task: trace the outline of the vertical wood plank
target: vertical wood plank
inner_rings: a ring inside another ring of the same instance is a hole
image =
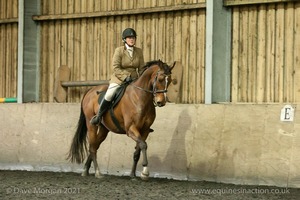
[[[47,74],[48,68],[46,67],[48,64],[48,60],[49,56],[47,56],[48,54],[48,50],[49,30],[49,26],[47,22],[42,22],[41,25],[41,29],[42,35],[41,40],[41,65],[42,65],[40,69],[40,100],[41,102],[45,102],[46,101],[45,97],[48,90],[47,89],[47,85],[48,83],[47,78]],[[43,14],[47,13],[47,9],[49,8],[46,0],[43,0],[41,6],[42,6],[41,11],[42,15]]]
[[[293,92],[294,88],[294,36],[294,3],[288,3],[286,8],[285,11],[285,23],[284,21],[285,27],[284,29],[285,33],[285,45],[284,50],[285,48],[285,54],[283,55],[285,59],[285,64],[284,62],[285,67],[284,78],[284,89],[285,87],[284,96],[284,102],[293,102],[294,100]]]
[[[12,77],[11,84],[11,95],[9,96],[16,97],[17,95],[17,77],[18,61],[17,56],[18,58],[18,39],[17,41],[18,35],[18,26],[17,24],[13,24],[12,27],[12,45],[11,52],[12,66],[11,66],[13,71],[11,77]]]
[[[108,75],[107,68],[111,67],[108,65],[107,56],[107,40],[108,34],[106,30],[108,25],[107,18],[103,18],[102,20],[101,18],[100,29],[100,54],[101,57],[100,62],[100,66],[99,66],[101,70],[100,79],[102,79],[104,80],[109,77]]]
[[[52,91],[52,94],[50,99],[49,100],[50,102],[54,102],[54,93],[55,83],[55,79],[57,72],[58,69],[61,65],[61,54],[62,45],[61,26],[61,20],[56,20],[54,23],[54,33],[55,31],[54,40],[55,44],[54,49],[54,77],[51,77],[52,80],[53,78],[53,85],[50,86],[50,91]],[[62,1],[58,0],[55,0],[54,3],[54,14],[61,14],[62,5]]]
[[[190,87],[189,85],[190,90],[188,98],[188,102],[191,103],[195,103],[196,96],[197,90],[196,92],[197,86],[196,88],[198,78],[196,77],[197,73],[197,31],[196,27],[197,13],[196,11],[191,11],[190,13],[190,17],[189,22],[190,20],[189,27],[190,36],[189,41],[189,62],[188,64],[189,68],[188,73],[189,71],[189,77]]]
[[[155,30],[158,32],[158,37],[155,39],[159,42],[157,44],[158,50],[158,58],[162,60],[165,60],[165,53],[166,55],[165,48],[165,43],[166,39],[165,35],[166,25],[166,17],[165,13],[160,13],[158,17],[158,29]]]
[[[7,19],[7,5],[8,1],[6,0],[2,0],[0,6],[1,10],[0,19]]]
[[[94,78],[96,80],[100,80],[100,62],[101,58],[100,49],[100,33],[101,35],[100,28],[100,18],[95,18],[94,21],[94,33],[93,37],[95,41],[94,40],[94,45],[93,50],[94,54],[93,58],[94,58],[93,64],[93,68]],[[100,1],[95,1],[94,4],[94,11],[96,12],[100,11],[101,7],[100,5]]]
[[[183,87],[183,103],[188,103],[188,98],[190,90],[189,84],[189,70],[188,66],[189,62],[189,38],[190,40],[189,33],[189,19],[190,21],[189,13],[188,11],[184,11],[182,17],[182,37],[181,41],[182,49],[182,58],[183,66],[187,66],[183,69],[182,89]]]
[[[266,37],[266,102],[274,102],[274,79],[275,73],[274,75],[275,55],[275,41],[276,43],[275,34],[275,4],[272,4],[268,6],[267,16],[267,20],[268,24],[266,32],[267,36]]]
[[[151,16],[149,15],[145,15],[144,17],[144,21],[143,25],[144,31],[143,38],[142,38],[144,42],[142,48],[143,48],[144,58],[145,62],[152,60],[151,55],[151,42],[153,35],[152,37],[151,20]]]
[[[257,72],[257,91],[256,102],[260,103],[264,101],[265,81],[266,77],[265,73],[266,59],[266,48],[265,50],[266,44],[266,7],[265,5],[261,5],[260,7],[259,5],[259,9],[258,18],[259,16],[258,23],[258,43]]]
[[[257,63],[257,37],[258,39],[257,32],[258,34],[257,25],[257,7],[252,5],[249,9],[248,28],[249,32],[248,37],[248,50],[247,48],[248,53],[247,57],[248,61],[248,69],[249,73],[248,78],[248,93],[247,97],[248,101],[253,102],[255,101],[256,89],[257,79],[256,81]]]
[[[49,56],[50,59],[47,61],[49,61],[45,67],[48,67],[49,69],[48,74],[44,74],[49,77],[48,79],[48,83],[47,87],[48,91],[46,95],[45,93],[45,101],[48,102],[53,102],[54,94],[54,81],[56,70],[55,50],[56,44],[55,38],[56,34],[55,23],[54,21],[50,21],[49,24],[49,46],[48,44],[49,50],[49,54],[45,56]],[[49,1],[49,14],[55,14],[55,1]]]
[[[174,61],[179,61],[183,66],[184,69],[185,67],[185,65],[183,65],[182,60],[181,54],[182,56],[181,49],[182,51],[181,42],[182,35],[181,31],[177,31],[179,32],[174,33],[174,39],[173,44],[174,42],[174,47],[175,51],[173,52],[172,56],[174,59]],[[182,13],[181,11],[177,11],[174,15],[174,29],[172,30],[181,30],[182,26]],[[181,103],[182,100],[182,95],[179,95],[179,98],[178,98]],[[183,77],[183,74],[182,75]],[[181,90],[182,92],[182,89]]]
[[[240,20],[244,23],[241,24],[240,37],[241,46],[240,53],[240,59],[239,57],[240,65],[240,71],[239,75],[240,79],[239,85],[240,84],[239,98],[241,102],[247,102],[248,94],[248,68],[248,58],[247,60],[248,52],[248,48],[247,50],[248,44],[248,22],[249,24],[248,17],[248,7],[242,7],[241,10]]]
[[[71,70],[71,80],[81,80],[81,74],[80,68],[81,60],[81,56],[80,56],[82,52],[81,51],[81,19],[77,19],[75,20],[74,21],[74,56],[73,67]],[[80,88],[72,88],[71,90],[72,102],[80,102]],[[74,0],[74,12],[76,13],[80,13],[81,11],[81,1],[79,0]]]
[[[61,23],[61,54],[60,65],[67,65],[67,54],[68,38],[68,34],[67,30],[68,26],[67,27],[68,21],[69,20],[62,20]],[[68,1],[62,1],[61,4],[61,14],[67,14],[68,12]]]
[[[88,69],[87,62],[87,50],[88,46],[87,33],[87,26],[88,28],[87,20],[86,18],[82,18],[81,21],[81,30],[80,41],[81,45],[80,52],[80,58],[79,71],[76,72],[81,74],[77,75],[79,76],[79,80],[87,80],[87,73]],[[80,13],[86,13],[87,11],[87,5],[88,1],[81,1],[81,8]],[[81,96],[85,91],[87,89],[84,87],[80,87],[79,90],[80,91],[79,100],[80,102]]]
[[[95,19],[88,19],[87,22],[87,33],[86,37],[87,43],[86,64],[87,73],[86,80],[95,80],[94,74],[93,71],[94,73],[93,65],[94,67],[93,61],[94,63],[94,54],[93,50],[94,48],[95,38],[93,37],[94,29],[94,23]],[[87,8],[86,12],[88,12],[90,13],[94,11],[94,1],[92,0],[86,1],[87,3]]]
[[[239,89],[239,43],[240,30],[239,25],[240,25],[239,14],[239,7],[235,7],[233,8],[232,21],[232,46],[232,73],[231,77],[232,81],[231,86],[231,100],[234,104],[235,103],[239,101],[238,95]]]
[[[156,13],[155,12],[152,16],[152,24],[151,22],[152,36],[154,38],[158,38],[158,31],[155,31],[159,29],[158,24],[158,14]],[[158,59],[158,47],[157,43],[158,45],[157,39],[152,39],[151,44],[151,49],[152,47],[153,51],[151,51],[151,59]]]
[[[265,83],[266,73],[265,75],[266,50],[265,46],[266,42],[266,7],[265,5],[261,5],[260,7],[259,5],[258,16],[258,43],[257,62],[257,83],[256,102],[263,102],[264,100]]]
[[[6,43],[6,26],[5,24],[1,24],[0,27],[0,48],[3,49],[4,49],[4,51],[0,51],[0,64],[1,70],[0,68],[1,73],[1,77],[0,84],[1,82],[0,91],[1,97],[5,97],[6,95],[6,81],[7,77],[6,72],[6,48],[7,50]],[[1,0],[0,3],[1,12],[0,13],[0,19],[5,19],[6,17],[6,2],[5,0]]]
[[[11,86],[10,82],[11,83],[12,66],[11,53],[10,54],[12,43],[11,30],[12,26],[11,24],[7,24],[6,27],[6,34],[5,41],[6,39],[5,61],[5,71],[6,75],[5,84],[6,88],[5,86],[6,93],[5,91],[5,97],[10,97]],[[10,10],[10,6],[9,3],[7,8],[9,12]]]
[[[174,14],[172,13],[167,13],[166,18],[166,28],[165,32],[166,36],[166,42],[165,40],[166,46],[166,52],[165,61],[168,62],[173,62],[172,58],[174,57],[173,52],[175,51],[174,46],[174,34],[175,36],[174,29]]]
[[[73,73],[74,69],[74,44],[75,40],[74,35],[74,30],[75,24],[73,19],[68,19],[70,20],[67,20],[67,60],[67,65],[71,70],[71,80],[75,80],[72,78],[74,77]],[[68,0],[67,9],[67,13],[71,14],[75,12],[75,8],[74,1],[72,0]],[[67,100],[67,102],[72,102],[72,96],[73,90],[68,89]]]
[[[137,37],[136,45],[139,47],[143,49],[143,48],[145,41],[144,39],[143,41],[143,35],[145,34],[144,29],[144,16],[142,15],[138,15],[136,18],[136,22],[135,29],[137,33],[138,36]],[[121,33],[122,32],[121,28],[118,28],[116,29],[121,31],[118,31]],[[121,23],[119,24],[120,26],[121,27]]]
[[[0,93],[1,97],[4,97],[5,95],[5,76],[6,78],[5,69],[5,54],[4,56],[5,51],[0,51],[0,83]],[[5,27],[4,25],[0,25],[0,47],[1,49],[5,49],[6,48],[5,45]]]
[[[87,72],[87,34],[87,20],[88,19],[84,18],[82,19],[81,20],[81,27],[80,25],[81,31],[80,40],[81,44],[80,55],[80,66],[79,64],[80,79],[78,80],[86,80]],[[80,13],[86,13],[87,9],[87,2],[89,1],[81,1],[81,9]]]
[[[203,9],[202,9],[197,12],[199,12],[199,16],[197,28],[198,29],[197,34],[198,32],[197,40],[199,40],[197,47],[197,55],[199,55],[199,59],[197,62],[198,64],[197,77],[199,77],[197,85],[197,90],[199,94],[196,99],[197,102],[195,103],[204,103],[205,97],[205,50],[204,52],[205,46],[205,38],[206,30],[205,32],[206,22],[206,11]]]
[[[300,68],[299,70],[300,62],[300,4],[299,2],[295,4],[295,40],[294,45],[295,43],[294,50],[294,62],[295,80],[294,85],[295,83],[294,94],[295,98],[294,102],[296,103],[300,103]]]
[[[107,45],[107,67],[106,76],[110,76],[112,73],[112,59],[114,52],[115,49],[117,45],[115,44],[116,40],[120,41],[121,40],[120,35],[122,33],[119,33],[115,32],[115,28],[114,17],[109,17],[108,20],[108,30]],[[111,37],[112,36],[114,37]]]
[[[284,56],[283,58],[284,52],[284,4],[278,4],[277,6],[276,19],[276,45],[275,70],[275,102],[280,102],[280,103],[284,102],[283,96],[284,90],[283,81],[284,61]]]

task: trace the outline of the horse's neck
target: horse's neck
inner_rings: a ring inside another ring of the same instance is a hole
[[[152,88],[150,81],[150,78],[149,80],[145,79],[146,80],[142,79],[144,77],[140,77],[134,84],[137,86],[146,90],[151,90]]]
[[[154,95],[148,91],[153,91],[151,80],[152,76],[152,75],[155,71],[155,69],[154,68],[150,68],[145,71],[144,72],[137,80],[134,84],[135,85],[145,90],[146,91],[140,90],[136,90],[135,88],[135,91],[139,93],[139,98],[140,98],[144,101],[148,100],[149,98],[152,103],[153,99],[151,97]],[[149,97],[150,95],[150,99]]]

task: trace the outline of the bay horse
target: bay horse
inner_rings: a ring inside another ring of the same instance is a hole
[[[142,163],[143,169],[140,177],[146,181],[149,177],[147,154],[147,146],[146,139],[151,131],[150,127],[153,123],[156,116],[155,105],[161,107],[165,105],[167,100],[166,96],[168,87],[171,82],[171,72],[175,65],[169,66],[160,60],[147,62],[145,67],[139,78],[130,83],[126,88],[124,94],[118,103],[113,109],[112,112],[106,111],[99,125],[97,126],[90,124],[90,120],[97,112],[99,108],[98,97],[97,91],[107,91],[108,85],[95,86],[86,92],[81,102],[81,110],[76,132],[73,138],[67,159],[73,162],[82,163],[87,155],[87,159],[84,166],[84,170],[82,176],[88,175],[91,162],[94,162],[95,176],[100,179],[101,175],[97,161],[97,151],[100,145],[106,138],[109,131],[119,134],[126,134],[136,142],[135,150],[133,156],[133,165],[130,175],[132,178],[136,177],[136,168],[142,151],[143,159]],[[118,122],[117,125],[113,119],[112,114],[114,115]],[[88,139],[89,147],[87,149],[86,140]]]

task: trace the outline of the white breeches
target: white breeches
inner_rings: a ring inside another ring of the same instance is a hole
[[[117,90],[120,86],[119,84],[115,83],[110,83],[110,84],[104,98],[105,98],[106,101],[111,101],[114,94],[115,94],[116,88]]]

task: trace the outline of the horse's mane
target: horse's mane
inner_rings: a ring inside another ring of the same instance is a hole
[[[164,71],[166,75],[170,75],[171,74],[170,67],[165,63],[160,60],[151,60],[153,61],[148,61],[144,66],[143,71],[140,73],[143,74],[144,72],[144,71],[154,65],[158,65],[163,71],[164,69]]]

